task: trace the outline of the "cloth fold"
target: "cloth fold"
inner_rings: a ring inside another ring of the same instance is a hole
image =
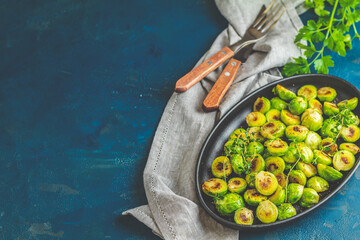
[[[149,227],[157,235],[165,239],[189,240],[193,239],[202,240],[215,239],[234,240],[239,238],[238,231],[229,229],[218,223],[207,214],[199,204],[195,190],[195,169],[197,158],[204,141],[218,120],[235,104],[252,91],[274,80],[282,77],[277,67],[282,66],[292,58],[301,55],[300,50],[294,45],[293,40],[302,24],[295,9],[303,0],[282,0],[281,2],[287,9],[286,13],[268,35],[254,46],[255,51],[240,68],[231,87],[225,96],[218,112],[204,113],[201,107],[204,99],[224,67],[213,72],[200,82],[184,93],[174,93],[167,104],[155,134],[144,173],[144,184],[148,205],[142,206],[125,211],[124,215],[132,215]],[[219,10],[229,23],[229,27],[222,32],[215,40],[211,47],[198,62],[196,66],[224,47],[240,39],[236,32],[243,34],[253,21],[263,4],[268,5],[271,1],[221,0],[216,0],[216,4]]]

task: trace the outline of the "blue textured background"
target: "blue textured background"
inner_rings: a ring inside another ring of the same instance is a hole
[[[158,239],[148,228],[129,216],[121,216],[122,211],[146,203],[142,180],[142,174],[153,135],[164,107],[173,90],[176,80],[190,69],[208,48],[214,39],[227,25],[212,1],[200,0],[186,0],[174,2],[165,0],[117,1],[75,1],[67,0],[47,1],[35,0],[13,1],[7,0],[0,4],[0,172],[0,239]],[[339,194],[308,217],[293,225],[273,231],[241,234],[245,239],[360,239],[360,205],[357,199],[360,195],[360,169]],[[348,80],[359,87],[360,42],[356,41],[353,49],[345,58],[335,57],[336,66],[330,73]]]

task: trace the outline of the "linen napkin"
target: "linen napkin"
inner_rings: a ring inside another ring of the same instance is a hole
[[[148,203],[149,204],[125,211],[124,215],[130,214],[151,228],[155,234],[165,239],[188,240],[194,239],[201,240],[217,239],[230,240],[236,240],[239,236],[238,231],[227,228],[212,219],[199,204],[195,190],[195,167],[200,150],[206,138],[218,120],[235,104],[252,91],[274,80],[281,78],[281,74],[277,68],[283,65],[293,57],[298,57],[301,53],[293,42],[294,38],[302,24],[295,8],[301,4],[303,0],[278,0],[287,10],[275,27],[260,41],[254,47],[254,52],[240,68],[231,87],[225,96],[218,111],[205,114],[201,108],[202,102],[223,69],[223,66],[210,74],[198,84],[194,85],[191,89],[183,93],[174,93],[168,102],[156,131],[143,176],[145,190]],[[243,35],[249,26],[254,20],[263,4],[268,5],[272,1],[262,0],[253,1],[241,0],[215,0],[217,6],[222,15],[228,20],[229,26],[218,36],[209,50],[198,62],[196,66],[221,49],[241,39],[236,32]]]

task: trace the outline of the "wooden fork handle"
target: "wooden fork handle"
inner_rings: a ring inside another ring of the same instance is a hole
[[[209,93],[205,99],[203,103],[203,107],[205,111],[212,111],[218,109],[218,108],[223,97],[234,80],[236,74],[241,64],[241,62],[233,58],[232,58],[227,65],[217,80]]]
[[[215,54],[198,66],[184,76],[176,82],[175,91],[178,92],[184,92],[190,88],[206,76],[211,72],[220,66],[221,64],[234,55],[234,53],[230,48],[226,47],[225,47]]]

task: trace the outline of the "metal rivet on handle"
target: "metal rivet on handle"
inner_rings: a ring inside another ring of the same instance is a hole
[[[230,63],[234,66],[236,65],[236,62],[234,62]]]
[[[208,61],[208,64],[211,65],[212,65],[212,61]]]
[[[225,72],[224,76],[225,75],[226,76],[230,76],[230,73],[229,72]]]

